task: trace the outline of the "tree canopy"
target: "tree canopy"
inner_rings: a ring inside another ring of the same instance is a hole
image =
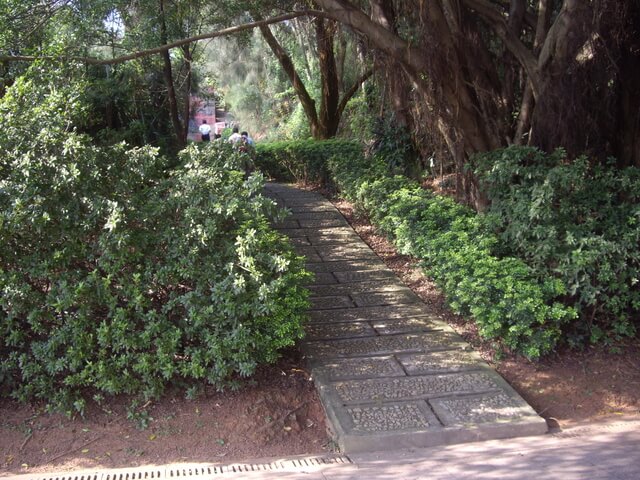
[[[640,164],[640,87],[636,80],[640,71],[640,7],[637,2],[560,0],[419,0],[408,2],[389,0],[246,1],[198,2],[158,0],[106,2],[95,0],[79,2],[51,0],[44,2],[6,2],[1,13],[0,61],[3,86],[9,84],[22,67],[19,61],[62,57],[95,66],[135,61],[156,68],[164,86],[157,90],[172,126],[174,142],[180,148],[186,140],[187,99],[199,74],[192,69],[205,57],[198,57],[198,44],[211,38],[240,35],[251,43],[249,31],[258,28],[264,40],[260,48],[271,50],[295,94],[314,137],[329,138],[346,128],[341,118],[349,100],[361,89],[361,83],[373,75],[377,91],[367,99],[369,116],[393,116],[396,123],[409,132],[420,158],[433,160],[458,174],[458,193],[481,209],[484,201],[475,179],[464,166],[474,154],[513,144],[537,146],[548,151],[562,146],[572,158],[584,152],[602,160],[614,155],[620,166]],[[124,27],[115,33],[107,19],[116,12]]]

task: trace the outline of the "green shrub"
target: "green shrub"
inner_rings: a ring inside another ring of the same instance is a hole
[[[560,340],[563,326],[576,315],[574,310],[555,301],[565,293],[562,283],[554,279],[539,280],[524,262],[516,258],[500,258],[495,255],[499,241],[482,217],[451,199],[434,195],[403,176],[388,177],[388,169],[381,160],[370,160],[363,158],[353,163],[334,159],[330,164],[332,174],[343,195],[355,202],[357,207],[368,214],[372,222],[392,240],[401,252],[420,259],[427,272],[444,291],[452,308],[458,312],[473,316],[483,337],[501,341],[510,348],[534,359],[551,351]]]
[[[571,339],[575,343],[587,339],[593,343],[601,341],[611,342],[635,334],[634,320],[640,309],[640,183],[640,169],[632,168],[622,170],[597,164],[591,165],[585,156],[569,162],[561,149],[549,155],[529,147],[514,147],[482,155],[477,158],[477,173],[484,183],[492,203],[487,218],[499,235],[505,254],[523,257],[539,279],[556,278],[563,283],[568,293],[567,303],[574,306],[580,314],[580,321],[574,324]]]
[[[372,156],[385,164],[391,174],[405,175],[410,178],[419,179],[423,172],[419,161],[419,157],[414,147],[410,132],[406,126],[402,126],[397,120],[394,115],[388,115],[383,118],[378,118],[375,122],[372,130],[373,142],[371,146]]]
[[[194,390],[206,384],[222,388],[253,372],[259,363],[272,362],[280,349],[300,338],[307,294],[299,285],[309,277],[284,237],[270,229],[269,220],[279,214],[273,202],[260,195],[264,180],[258,173],[245,180],[242,154],[224,142],[213,142],[201,149],[193,145],[182,153],[182,167],[166,171],[166,161],[150,148],[128,150],[124,145],[100,149],[72,131],[73,116],[82,111],[76,86],[51,88],[24,80],[17,83],[0,102],[0,393],[25,401],[44,400],[52,407],[83,412],[89,394],[97,400],[123,392],[143,400],[159,396],[171,384]],[[38,135],[25,134],[24,125],[41,125]]]
[[[256,166],[262,171],[277,180],[284,181],[295,181],[307,183],[319,183],[330,187],[332,183],[328,168],[329,161],[335,157],[339,157],[349,159],[362,157],[362,147],[355,142],[340,140],[317,141],[313,140],[298,140],[269,143],[260,143],[256,145]]]

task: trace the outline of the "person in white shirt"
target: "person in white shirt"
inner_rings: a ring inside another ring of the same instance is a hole
[[[200,124],[199,130],[201,134],[202,140],[203,142],[207,142],[210,141],[210,137],[211,127],[208,125],[206,120],[203,120],[203,122],[201,126]]]
[[[242,136],[238,133],[240,129],[236,126],[234,126],[232,130],[232,133],[228,139],[231,143],[235,144],[242,140]]]

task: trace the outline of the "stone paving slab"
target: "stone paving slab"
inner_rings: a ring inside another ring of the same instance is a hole
[[[333,272],[333,274],[339,283],[369,282],[384,279],[397,279],[397,276],[391,270],[366,270],[362,271],[339,271]]]
[[[307,269],[313,272],[330,272],[334,273],[348,271],[360,271],[368,269],[373,270],[371,271],[380,270],[386,268],[381,259],[358,259],[357,260],[322,262],[307,262]]]
[[[294,246],[315,246],[319,247],[328,245],[333,246],[339,244],[348,245],[356,241],[360,242],[360,238],[356,235],[340,234],[331,235],[333,234],[328,234],[320,236],[316,234],[308,234],[308,231],[304,229],[281,229],[282,232],[288,231],[291,242]],[[298,232],[300,236],[291,236],[296,234],[292,232]]]
[[[378,335],[388,335],[412,333],[436,330],[447,331],[454,331],[449,325],[442,321],[434,318],[426,317],[404,317],[406,318],[383,320],[374,320],[370,322]]]
[[[353,307],[355,306],[352,300],[347,296],[329,296],[325,297],[316,297],[310,299],[311,306],[310,310],[319,310],[338,309],[346,307]]]
[[[410,291],[410,289],[396,278],[390,278],[390,279],[367,282],[353,283],[333,285],[316,285],[308,287],[312,296],[350,295],[368,292],[391,292]]]
[[[301,255],[307,256],[307,261],[312,262],[336,261],[366,259],[375,260],[379,260],[376,254],[368,248],[347,246],[348,242],[342,244],[320,245],[294,245],[296,252]]]
[[[379,292],[368,293],[370,292],[354,294],[351,296],[357,307],[378,306],[400,304],[421,303],[420,299],[414,292],[407,288],[405,291],[391,292],[386,292],[378,293]]]
[[[344,219],[342,215],[334,209],[334,210],[326,209],[328,210],[314,211],[294,212],[288,217],[297,220],[342,220]]]
[[[348,338],[330,341],[307,341],[304,349],[308,359],[346,357],[415,352],[423,352],[446,349],[464,349],[469,347],[456,333],[449,331],[435,331],[426,333],[416,333],[392,335],[380,335],[372,337],[354,339]]]
[[[430,375],[407,377],[381,378],[354,380],[333,382],[328,387],[332,394],[337,395],[339,402],[348,405],[354,405],[375,404],[389,400],[396,401],[426,399],[445,397],[464,398],[478,393],[485,394],[498,391],[500,387],[495,378],[486,372],[466,372],[461,373]]]
[[[315,245],[314,247],[317,253],[321,256],[322,260],[326,262],[359,259],[378,259],[377,255],[367,246],[363,245],[357,245],[345,244],[343,245]]]
[[[315,280],[310,283],[311,303],[307,336],[301,348],[308,361],[335,440],[341,450],[346,453],[421,447],[540,434],[547,431],[546,422],[458,335],[393,274],[357,235],[328,201],[316,193],[299,190],[285,185],[269,184],[265,193],[295,213],[276,227],[291,238],[298,252],[307,257],[307,269],[315,273]]]
[[[325,385],[338,380],[351,380],[371,378],[404,377],[406,373],[403,367],[394,355],[387,355],[385,356],[374,356],[350,358],[336,359],[317,362],[314,368],[314,374],[316,379],[321,379]]]
[[[319,323],[344,322],[370,320],[384,320],[428,317],[433,319],[437,319],[422,302],[413,304],[406,305],[366,307],[345,309],[339,309],[328,312],[318,311],[310,312],[310,321]]]
[[[445,372],[459,372],[484,368],[486,365],[477,353],[469,350],[446,350],[442,351],[434,351],[426,353],[408,354],[403,354],[395,355],[398,361],[408,375],[414,375],[437,374]]]
[[[331,203],[327,202],[328,203],[322,203],[309,205],[295,206],[289,206],[288,209],[293,213],[318,212],[331,211],[331,212],[335,211],[335,207]]]
[[[299,224],[301,228],[320,228],[335,227],[348,226],[347,221],[343,218],[336,218],[332,219],[302,219],[296,220]]]
[[[314,276],[313,280],[309,284],[317,286],[326,285],[331,285],[339,283],[337,279],[331,272],[319,272],[313,274]]]
[[[369,322],[352,322],[350,323],[339,323],[331,324],[330,326],[318,324],[309,324],[306,329],[306,333],[305,340],[320,340],[341,339],[353,337],[362,337],[375,336],[377,332]]]
[[[331,238],[338,239],[347,237],[353,240],[360,240],[360,239],[352,228],[346,226],[342,227],[326,228],[317,229],[315,228],[285,228],[276,226],[281,232],[291,238],[302,237]]]
[[[353,235],[349,235],[341,233],[337,233],[335,234],[311,235],[310,234],[307,238],[310,244],[317,247],[328,246],[333,247],[337,245],[349,245],[355,242],[359,242],[362,240],[354,233]]]

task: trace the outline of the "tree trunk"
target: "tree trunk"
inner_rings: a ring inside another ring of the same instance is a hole
[[[321,78],[321,105],[319,115],[319,130],[314,138],[324,139],[333,138],[336,134],[338,129],[340,118],[338,114],[338,109],[340,97],[336,62],[333,45],[336,28],[336,23],[317,18],[316,21],[316,38],[318,47],[319,63]]]
[[[176,146],[179,151],[185,147],[186,143],[183,139],[183,127],[179,117],[178,105],[173,76],[170,54],[168,50],[164,50],[160,54],[163,61],[163,77],[167,93],[170,117],[176,137]],[[168,39],[165,17],[164,0],[160,0],[160,19],[161,41],[164,44],[168,44]]]
[[[261,33],[290,80],[310,124],[311,132],[314,139],[326,139],[335,137],[339,127],[341,116],[348,101],[356,92],[359,85],[371,76],[371,72],[366,72],[340,99],[340,91],[336,58],[334,50],[334,40],[336,33],[337,24],[330,20],[319,18],[315,20],[316,26],[316,39],[319,64],[321,75],[321,103],[319,113],[316,109],[316,103],[309,94],[296,70],[291,58],[277,40],[268,26],[260,26]],[[258,15],[254,14],[255,18],[259,19]]]
[[[344,24],[348,25],[365,36],[376,48],[391,57],[395,58],[411,71],[412,78],[420,82],[421,78],[420,74],[427,71],[424,52],[413,46],[382,26],[374,22],[362,11],[344,0],[315,0],[331,18]]]
[[[534,105],[533,91],[530,84],[527,82],[524,89],[517,124],[516,131],[512,141],[516,145],[531,144],[531,118]],[[533,48],[534,55],[538,55],[548,33],[551,16],[550,0],[538,0],[537,8],[538,16],[535,26],[535,34]]]
[[[191,117],[191,104],[192,82],[192,64],[193,58],[191,49],[189,45],[181,46],[185,60],[186,75],[185,86],[183,112],[183,119],[184,119],[182,135],[182,141],[186,146],[189,130],[189,120]]]
[[[440,75],[438,82],[438,89],[444,97],[445,104],[440,107],[444,110],[444,124],[450,125],[454,146],[451,153],[457,164],[458,185],[464,190],[457,193],[466,202],[478,210],[484,209],[487,202],[486,198],[478,189],[472,173],[463,166],[473,154],[490,150],[499,146],[499,139],[484,128],[488,126],[482,117],[480,106],[470,87],[474,83],[466,76],[470,70],[464,67],[464,52],[460,51],[463,46],[458,41],[461,37],[461,24],[449,12],[449,20],[441,2],[430,2],[425,10],[426,19],[434,38],[439,38],[441,42],[441,54],[434,59],[434,68]],[[464,152],[464,158],[460,155]]]
[[[430,33],[430,40],[437,43],[437,48],[422,46],[417,43],[408,43],[395,33],[369,17],[346,0],[316,0],[321,7],[333,17],[364,35],[375,49],[396,60],[409,77],[434,116],[438,118],[437,123],[444,126],[440,131],[451,129],[450,138],[458,139],[448,143],[452,157],[460,163],[460,151],[464,152],[465,159],[477,152],[487,151],[500,145],[499,138],[486,129],[475,100],[469,89],[470,82],[464,76],[466,69],[461,66],[460,57],[465,53],[460,51],[456,41],[458,33],[453,34],[444,14],[442,0],[432,0],[425,3],[420,11],[422,23]],[[482,208],[484,203],[479,192],[473,191],[475,183],[466,181],[461,184],[465,189],[464,196],[467,201],[475,203],[475,207]],[[384,23],[384,10],[389,6],[385,1],[374,1],[380,19]]]
[[[259,27],[265,40],[278,60],[285,73],[289,79],[296,93],[310,124],[311,131],[313,138],[318,138],[320,130],[320,124],[316,110],[315,101],[312,99],[298,74],[292,61],[287,53],[279,43],[267,25],[263,25]],[[259,20],[261,19],[255,15],[254,16]]]
[[[620,83],[620,91],[618,103],[618,133],[616,148],[616,154],[620,167],[633,166],[640,167],[640,45],[640,40],[637,36],[631,48],[623,50],[619,65],[620,71],[618,76]],[[640,7],[636,7],[632,21],[636,26],[640,20]]]
[[[9,86],[7,80],[5,76],[7,71],[8,71],[8,62],[0,62],[0,99],[2,99],[6,93],[6,90]]]
[[[376,58],[376,66],[381,68],[385,75],[385,84],[389,91],[390,98],[397,123],[409,131],[413,131],[413,124],[410,112],[410,86],[404,74],[402,65],[396,62],[394,58],[384,57],[386,58]],[[370,0],[371,16],[371,20],[386,29],[397,35],[396,18],[395,9],[391,0]]]
[[[345,64],[347,53],[347,41],[345,35],[340,35],[337,43],[336,60],[336,65],[338,80],[338,87],[340,92],[343,93],[345,92],[346,88],[344,84],[345,70]]]

